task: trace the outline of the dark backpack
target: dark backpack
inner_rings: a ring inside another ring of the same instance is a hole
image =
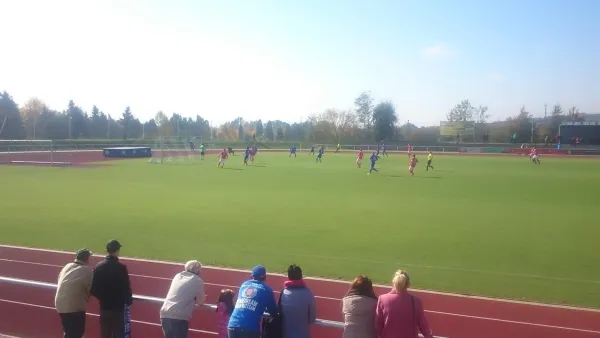
[[[277,307],[278,309],[278,314],[275,315],[268,319],[263,319],[262,326],[262,338],[283,338],[283,314],[282,310],[281,303],[283,293],[283,289],[279,298]]]

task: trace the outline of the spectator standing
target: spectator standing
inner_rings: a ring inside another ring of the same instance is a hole
[[[177,274],[173,279],[166,297],[160,311],[161,324],[165,338],[186,338],[189,330],[189,323],[196,305],[203,305],[207,297],[204,290],[204,281],[200,278],[201,270],[201,263],[196,260],[192,260],[185,263],[184,271]]]
[[[281,294],[281,313],[283,321],[283,338],[310,338],[310,324],[314,323],[316,319],[316,304],[314,295],[304,282],[301,268],[295,264],[288,267],[288,280],[284,282],[284,289]]]
[[[259,265],[253,268],[251,275],[252,279],[245,282],[241,285],[233,313],[231,315],[228,325],[228,332],[229,338],[260,338],[261,334],[261,323],[264,311],[267,310],[270,315],[279,316],[278,310],[273,291],[265,282],[267,277],[266,270],[263,266]]]
[[[379,297],[376,310],[375,327],[379,338],[417,338],[420,331],[425,338],[433,338],[432,332],[425,317],[424,310],[421,300],[417,297],[410,294],[407,290],[410,285],[409,275],[405,271],[399,270],[395,273],[392,283],[394,288],[388,293]]]
[[[64,267],[61,271],[58,278],[58,284],[55,297],[55,307],[60,316],[64,333],[64,338],[82,338],[85,332],[86,314],[86,310],[91,288],[93,273],[89,265],[89,259],[92,254],[88,249],[82,249],[77,251],[75,260]]]
[[[228,338],[228,327],[229,320],[234,309],[234,299],[235,293],[229,289],[225,289],[221,291],[217,304],[218,326],[218,338]]]
[[[352,283],[350,289],[346,295],[342,300],[342,310],[344,317],[344,329],[343,338],[377,338],[377,334],[375,330],[375,315],[377,303],[377,297],[374,291],[372,281],[367,277],[363,275],[359,275]]]
[[[94,273],[91,290],[91,294],[99,300],[100,306],[100,338],[124,338],[130,330],[129,324],[127,319],[129,316],[129,308],[132,303],[132,293],[128,271],[126,266],[119,261],[120,250],[122,246],[117,240],[112,240],[108,242],[106,247],[107,255],[103,261],[97,264]]]

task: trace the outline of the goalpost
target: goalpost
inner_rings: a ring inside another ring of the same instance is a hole
[[[59,159],[54,149],[52,140],[0,140],[0,164],[19,164],[42,165],[70,165],[70,162],[59,161]]]
[[[174,137],[160,137],[155,140],[154,146],[152,148],[152,157],[149,161],[149,163],[158,163],[181,162],[187,162],[195,158],[195,151],[190,143],[190,139]],[[200,146],[194,144],[194,148]]]

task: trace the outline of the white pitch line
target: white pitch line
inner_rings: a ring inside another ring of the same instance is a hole
[[[497,302],[517,304],[542,307],[579,311],[592,312],[600,313],[600,309],[570,306],[566,305],[547,304],[534,302],[494,298],[489,297],[468,295],[421,289],[411,288],[411,291],[418,293],[439,295],[451,297],[455,297]],[[58,250],[28,247],[8,245],[4,245],[0,244],[0,248],[4,248],[45,252],[68,255],[72,257],[74,253],[60,250]],[[131,257],[120,257],[120,259],[134,261],[166,265],[172,265],[181,267],[182,263],[163,261]],[[246,273],[250,275],[250,270],[202,265],[206,269]],[[349,285],[350,281],[329,279],[316,277],[305,277],[304,279],[334,283]],[[374,284],[374,287],[384,289],[390,289],[390,285],[384,285]],[[268,273],[268,275],[283,277],[287,277],[282,274],[272,273]],[[101,255],[94,255],[97,257],[104,257]]]
[[[0,302],[3,302],[13,304],[38,308],[56,311],[55,307],[51,307],[42,305],[15,301],[3,299],[0,298]],[[144,321],[134,320],[132,318],[131,323],[137,323],[141,324],[161,327],[161,324],[148,322]],[[217,335],[217,332],[207,331],[203,330],[193,329],[190,328],[189,330],[195,332],[208,334]],[[86,312],[86,315],[97,317],[100,315],[95,313]]]

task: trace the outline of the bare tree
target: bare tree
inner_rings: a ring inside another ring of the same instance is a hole
[[[172,131],[169,119],[164,113],[163,111],[159,111],[155,116],[155,121],[158,128],[158,132],[159,136],[166,137],[171,136]]]
[[[487,123],[488,119],[489,119],[490,115],[488,112],[488,107],[486,106],[479,105],[479,107],[475,108],[474,111],[474,115],[476,123],[480,124],[484,124]]]
[[[40,115],[46,108],[46,104],[38,98],[34,97],[28,100],[19,110],[23,119],[27,136],[28,138],[32,139],[36,138],[36,128],[37,120]]]
[[[344,131],[356,121],[357,119],[356,115],[348,111],[342,111],[335,109],[327,109],[324,113],[320,114],[317,118],[318,122],[322,122],[316,125],[321,127],[322,131],[327,132],[332,138],[334,142],[341,142],[341,137]]]
[[[458,104],[450,110],[450,111],[447,115],[447,121],[454,122],[463,122],[472,121],[474,118],[476,123],[486,123],[490,115],[487,112],[489,107],[480,105],[479,107],[474,107],[469,100],[463,100]]]

